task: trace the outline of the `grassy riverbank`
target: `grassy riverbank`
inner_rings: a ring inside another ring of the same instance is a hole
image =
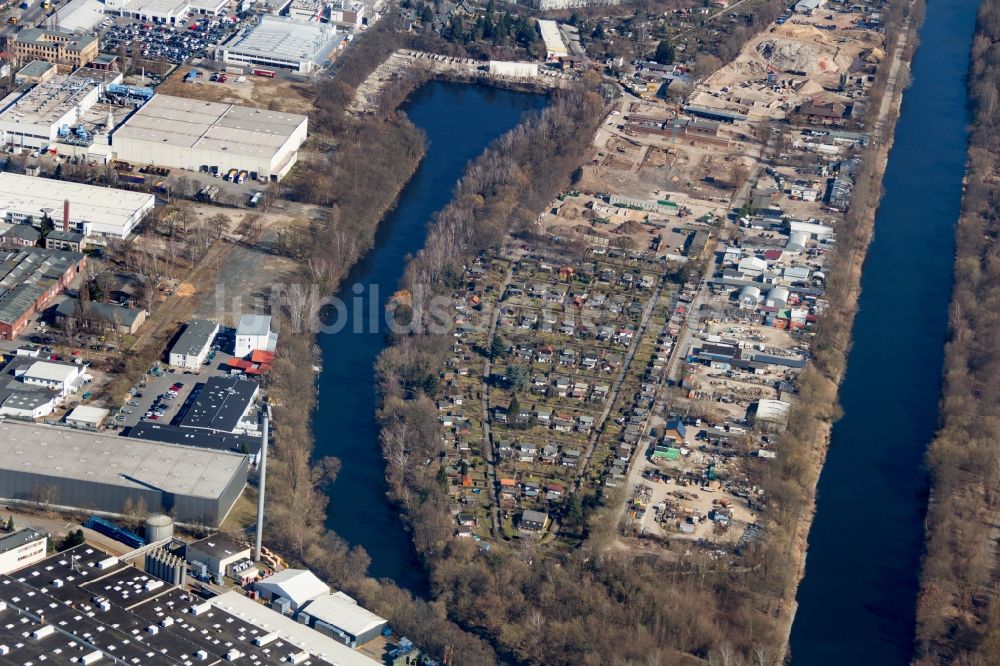
[[[976,33],[972,46],[968,88],[973,120],[962,209],[958,224],[954,284],[950,314],[950,339],[946,348],[943,395],[940,406],[940,428],[927,456],[933,490],[926,520],[927,533],[917,620],[917,664],[1000,664],[1000,576],[997,568],[998,510],[1000,506],[1000,459],[996,433],[1000,419],[1000,338],[997,334],[1000,317],[996,304],[1000,287],[1000,264],[997,239],[1000,234],[1000,187],[996,181],[1000,166],[1000,115],[997,86],[1000,81],[1000,0],[983,0],[979,10]]]

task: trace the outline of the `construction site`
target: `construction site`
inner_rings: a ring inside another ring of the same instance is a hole
[[[825,105],[839,103],[848,108],[861,101],[873,80],[874,67],[884,58],[884,36],[880,33],[858,27],[860,14],[819,12],[811,16],[797,16],[751,39],[733,62],[721,68],[698,85],[689,100],[689,105],[743,114],[754,120],[778,120],[787,118],[802,106],[809,104]]]

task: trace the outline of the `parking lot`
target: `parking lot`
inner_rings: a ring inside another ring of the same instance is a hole
[[[120,412],[114,416],[113,424],[118,428],[132,427],[142,421],[171,424],[183,414],[188,404],[194,400],[208,378],[215,376],[223,377],[229,375],[227,364],[232,355],[214,347],[228,348],[224,339],[217,339],[212,352],[212,359],[198,371],[173,369],[160,362],[135,388],[136,394],[122,406]]]
[[[174,26],[124,19],[105,18],[101,25],[103,32],[100,41],[101,50],[108,53],[117,53],[120,47],[124,45],[126,55],[151,59],[164,59],[177,65],[192,58],[206,57],[208,46],[222,43],[240,26],[239,22],[230,17],[196,17],[184,19]]]

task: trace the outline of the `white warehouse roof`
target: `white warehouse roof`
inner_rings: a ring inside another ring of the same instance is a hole
[[[226,48],[227,53],[317,64],[327,59],[339,42],[334,28],[327,24],[299,21],[289,18],[265,15],[259,24]]]
[[[289,599],[297,609],[307,602],[323,595],[329,594],[330,588],[310,571],[302,569],[287,569],[274,575],[257,582],[254,586],[259,590],[265,590],[271,594]]]
[[[40,380],[62,382],[68,382],[78,374],[79,370],[79,366],[43,361],[37,361],[30,366],[25,373],[26,377]]]
[[[164,95],[156,95],[114,132],[113,145],[124,139],[139,139],[177,147],[224,151],[233,154],[270,158],[286,143],[296,129],[307,121],[307,116]],[[156,161],[156,154],[149,156],[151,161]]]
[[[255,172],[258,176],[277,180],[283,177],[297,160],[298,150],[307,137],[308,119],[303,115],[162,95],[156,95],[111,133],[112,150],[118,159],[143,164],[155,164],[168,167],[197,170],[213,166],[221,170],[234,168]]]
[[[82,221],[91,233],[126,236],[146,212],[153,209],[156,200],[152,194],[141,193],[4,172],[0,174],[0,215],[10,214],[39,217],[43,209],[51,209],[50,215],[57,229],[61,228],[65,200],[70,200],[70,218],[72,225]]]
[[[321,596],[310,602],[305,606],[304,610],[310,617],[330,624],[355,637],[360,636],[387,623],[386,619],[358,605],[356,601],[342,592]]]
[[[258,603],[241,594],[231,591],[210,599],[206,603],[250,622],[255,626],[279,636],[286,642],[320,658],[325,662],[342,666],[377,666],[382,663],[350,648],[338,641],[297,622]]]
[[[548,54],[548,58],[553,58],[568,55],[568,51],[560,33],[557,22],[553,20],[538,19],[537,21],[540,34]]]
[[[66,415],[67,422],[90,424],[96,426],[109,416],[110,410],[104,408],[88,405],[79,405]]]

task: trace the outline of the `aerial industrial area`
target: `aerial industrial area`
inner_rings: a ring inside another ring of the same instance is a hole
[[[388,3],[356,0],[29,0],[5,5],[4,87],[0,104],[0,374],[0,663],[160,663],[423,664],[456,663],[425,652],[388,622],[296,561],[262,546],[271,419],[270,377],[288,339],[266,294],[297,261],[296,239],[330,212],[288,194],[329,147],[312,136],[319,103],[305,86],[336,76],[337,61],[387,14],[411,32],[445,41],[483,14],[485,2]],[[617,1],[538,0],[510,4],[518,20],[529,18],[528,46],[509,58],[455,56],[414,47],[394,50],[356,86],[346,111],[358,119],[376,115],[387,91],[408,75],[550,92],[599,81],[607,110],[571,185],[536,213],[531,241],[514,234],[468,263],[450,295],[454,326],[446,360],[434,378],[441,483],[447,488],[451,541],[481,546],[518,540],[559,553],[581,544],[584,503],[616,498],[615,549],[682,560],[696,549],[732,555],[763,536],[761,513],[769,500],[759,480],[779,454],[773,444],[794,418],[818,323],[827,310],[828,257],[836,246],[878,108],[868,108],[877,74],[890,65],[880,3],[798,0],[710,71],[678,51],[668,58],[622,57],[596,44],[626,35]],[[724,2],[677,4],[659,17],[676,48],[695,29],[702,47],[732,32],[712,26],[737,23]],[[579,26],[607,12],[608,39]]]

